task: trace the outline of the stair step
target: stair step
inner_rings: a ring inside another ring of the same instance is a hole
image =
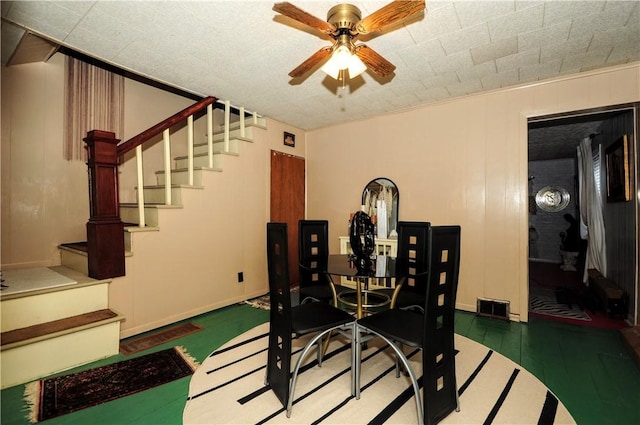
[[[144,185],[144,198],[145,204],[151,204],[155,203],[164,204],[166,199],[165,186],[163,185]],[[182,197],[183,190],[203,190],[204,186],[180,184],[171,184],[171,197],[172,203],[180,205],[183,204]],[[138,191],[138,186],[136,186],[134,190]]]
[[[177,168],[171,170],[171,174],[172,184],[188,184],[188,168]],[[213,168],[207,167],[202,167],[194,166],[194,179],[193,184],[197,186],[203,186],[203,173],[206,171],[222,172],[222,169],[214,166]],[[155,172],[158,185],[163,185],[165,181],[165,174],[164,170],[160,170]]]
[[[60,249],[61,264],[66,267],[82,274],[88,277],[88,253],[87,242],[78,242],[76,243],[69,243],[61,244],[57,247]],[[135,228],[139,229],[138,225],[134,223],[124,223],[125,257],[129,257],[132,256],[130,233],[131,226],[135,226]]]
[[[60,248],[66,248],[68,249],[86,253],[88,252],[88,245],[86,241],[82,241],[80,242],[66,243],[60,244]]]
[[[237,147],[231,146],[231,147],[229,152],[215,152],[213,159],[214,159],[214,168],[222,168],[223,160],[223,155],[234,156],[240,156],[237,152]],[[209,159],[207,153],[194,153],[193,159],[194,163],[194,167],[207,167]],[[174,158],[176,165],[175,171],[182,169],[188,169],[188,156],[178,156]]]
[[[99,322],[108,323],[124,319],[110,309],[103,309],[97,311],[91,312],[49,322],[4,332],[0,334],[1,346],[1,351],[23,345],[28,343],[50,338],[55,335],[56,336],[73,332],[98,324]]]
[[[252,128],[267,129],[266,120],[264,117],[258,117],[257,123],[254,123],[252,117],[245,117],[245,127],[247,130]],[[230,130],[239,129],[240,125],[240,121],[239,119],[230,123],[229,126]],[[223,130],[217,130],[213,132],[215,134],[225,131]]]
[[[230,131],[229,140],[231,142],[235,140],[238,141],[242,141],[252,143],[254,142],[252,133],[248,127],[248,129],[244,136],[241,136],[239,130]],[[214,133],[214,137],[212,141],[218,150],[219,148],[224,142],[224,131]],[[198,142],[193,146],[199,146],[206,145],[206,142]]]
[[[249,137],[242,137],[239,136],[230,138],[229,143],[229,151],[224,151],[224,140],[213,140],[213,148],[214,162],[216,157],[214,156],[224,154],[229,152],[236,153],[238,146],[238,142],[243,142],[252,143],[255,141]],[[194,143],[194,154],[208,154],[208,141]]]
[[[166,205],[162,203],[145,203],[144,210],[145,224],[154,227],[159,227],[159,223],[158,210],[163,209],[182,209],[183,205]],[[120,203],[120,217],[130,223],[135,223],[134,225],[139,224],[138,203]]]
[[[205,168],[209,166],[208,147],[205,143],[205,145],[194,145],[194,169],[199,168]],[[188,170],[188,156],[184,155],[174,157],[175,165],[172,171],[177,170],[184,169]],[[226,153],[219,151],[214,151],[213,156],[213,168],[218,169],[223,169],[223,156]]]
[[[64,266],[57,266],[51,270],[68,276],[77,282],[61,286],[51,286],[47,287],[45,282],[40,289],[11,293],[3,293],[1,297],[1,306],[0,310],[1,316],[0,329],[2,333],[38,325],[109,308],[108,299],[110,280],[97,280],[90,278],[84,274]],[[86,257],[78,256],[84,259],[86,264]]]
[[[118,354],[120,334],[120,323],[126,318],[109,309],[100,309],[92,312],[1,333],[2,343],[0,361],[2,371],[0,388],[6,388],[36,380],[66,370],[106,358]]]

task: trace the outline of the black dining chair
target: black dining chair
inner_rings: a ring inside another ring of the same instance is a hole
[[[430,222],[406,221],[400,221],[398,225],[397,260],[396,271],[404,277],[402,282],[395,281],[397,286],[393,289],[383,289],[391,299],[391,308],[415,309],[423,312],[427,289],[428,277],[427,273],[430,254],[431,226]]]
[[[360,343],[363,339],[361,333],[380,337],[392,348],[408,373],[414,390],[418,422],[431,425],[436,424],[454,410],[460,411],[455,371],[454,332],[454,317],[460,258],[460,226],[435,226],[431,228],[430,253],[428,261],[428,272],[427,295],[423,306],[424,314],[404,309],[390,309],[358,320],[356,348],[356,397],[360,392]],[[399,344],[421,349],[423,370],[424,396],[421,398],[418,378]]]
[[[303,360],[314,346],[318,347],[318,364],[322,363],[321,340],[335,329],[351,339],[351,362],[352,367],[351,394],[355,396],[355,373],[353,369],[355,362],[355,319],[348,313],[325,303],[313,302],[291,307],[289,281],[287,223],[267,223],[267,250],[270,308],[270,324],[267,367],[265,381],[265,385],[269,385],[286,409],[287,417],[290,417],[298,371]],[[292,374],[291,368],[292,337],[315,333],[304,347],[296,362]]]
[[[300,304],[312,301],[320,301],[328,303],[338,307],[337,296],[343,290],[342,286],[334,284],[326,273],[329,252],[328,231],[328,220],[298,220],[298,249],[300,266],[299,267],[299,294]]]

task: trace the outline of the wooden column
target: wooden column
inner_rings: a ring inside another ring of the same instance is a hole
[[[88,258],[88,267],[89,277],[97,279],[103,279],[125,275],[124,239],[123,224],[119,215],[119,198],[117,145],[120,140],[115,138],[115,133],[98,130],[92,130],[87,133],[87,137],[83,139],[87,145],[88,153],[88,166],[90,211],[90,216],[87,226]]]

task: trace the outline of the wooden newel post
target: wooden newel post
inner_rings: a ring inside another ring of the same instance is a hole
[[[88,258],[88,276],[97,279],[103,279],[125,275],[124,237],[123,224],[119,215],[119,198],[117,145],[120,140],[115,138],[115,133],[101,130],[92,130],[87,133],[87,137],[83,139],[87,145],[88,155],[89,198],[90,202],[90,216],[87,226]]]

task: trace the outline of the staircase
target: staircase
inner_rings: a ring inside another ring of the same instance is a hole
[[[193,183],[189,183],[189,157],[184,155],[174,157],[175,166],[170,170],[171,176],[171,201],[168,205],[165,187],[166,173],[163,169],[156,171],[156,185],[144,185],[144,217],[145,227],[152,226],[157,231],[158,221],[158,211],[167,208],[182,208],[182,194],[184,190],[195,189],[203,189],[203,175],[212,172],[223,172],[224,157],[233,157],[238,156],[238,144],[245,142],[252,143],[254,129],[266,129],[266,124],[263,117],[255,123],[250,123],[245,126],[244,135],[239,127],[239,123],[230,124],[229,139],[229,149],[225,150],[225,136],[223,131],[214,133],[213,142],[213,167],[209,167],[208,158],[208,146],[207,142],[194,143],[193,154]],[[138,212],[138,203],[120,203],[120,217],[124,223],[140,225],[140,216]],[[130,246],[130,240],[125,239],[125,247]],[[137,231],[128,226],[125,231]]]
[[[46,287],[14,293],[4,292],[0,295],[1,311],[1,339],[0,358],[2,374],[1,379],[1,389],[38,379],[51,374],[117,354],[119,346],[120,323],[125,318],[108,308],[108,287],[112,280],[96,280],[65,266],[57,266],[42,270],[30,269],[44,274],[45,278],[50,274],[55,278],[59,277],[67,282],[64,286]],[[10,279],[4,282],[11,285]]]
[[[64,286],[14,294],[1,294],[2,308],[2,346],[1,350],[2,388],[28,382],[61,371],[117,354],[121,335],[120,323],[126,318],[109,308],[109,289],[112,279],[94,279],[89,277],[87,242],[60,244],[61,265],[49,269],[77,283]],[[252,143],[255,129],[266,129],[266,119],[254,115],[253,120],[245,124],[244,119],[231,123],[226,119],[226,126],[205,142],[193,143],[190,154],[172,157],[173,166],[170,170],[170,184],[167,188],[167,168],[157,171],[155,185],[143,185],[142,193],[136,188],[139,203],[120,203],[120,217],[124,225],[124,237],[125,257],[133,258],[136,233],[161,231],[163,211],[178,210],[188,207],[183,201],[186,191],[204,191],[205,174],[222,172],[225,157],[238,157],[239,143]]]

